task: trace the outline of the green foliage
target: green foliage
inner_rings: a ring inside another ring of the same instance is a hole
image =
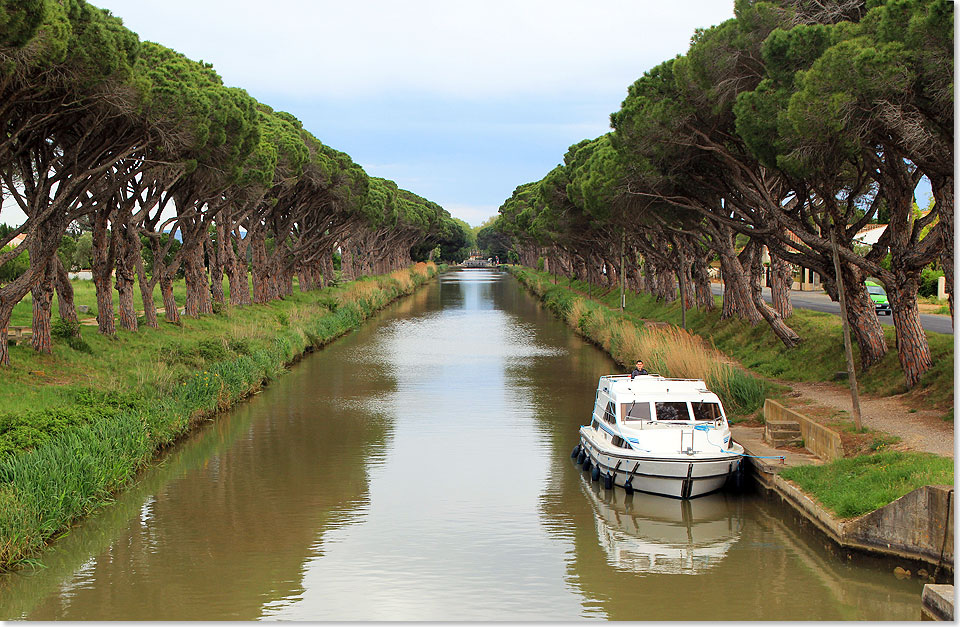
[[[928,267],[922,270],[920,284],[918,292],[920,296],[929,297],[938,295],[938,284],[939,280],[944,274],[942,270],[935,270]]]
[[[69,271],[72,267],[76,252],[77,243],[75,239],[69,236],[65,235],[61,238],[61,243],[57,250],[57,254],[65,269]]]
[[[66,406],[16,412],[0,412],[0,460],[18,451],[35,449],[68,430],[77,426],[92,423],[114,417],[121,412],[142,406],[142,399],[117,393],[110,393],[89,389],[79,389],[75,393],[72,405]]]
[[[79,323],[70,321],[63,318],[58,318],[51,326],[51,336],[54,338],[69,339],[80,334],[80,327]]]
[[[43,21],[46,14],[46,8],[44,0],[0,0],[0,47],[6,47],[17,48],[22,46],[32,38]]]
[[[74,252],[74,257],[71,264],[71,268],[76,269],[90,269],[92,266],[92,247],[93,249],[92,233],[88,231],[81,234],[77,240]]]
[[[748,415],[760,409],[771,392],[769,384],[763,379],[752,375],[739,368],[726,365],[713,374],[706,382],[709,388],[716,391],[727,402],[732,401],[730,409],[742,415]]]
[[[24,246],[23,252],[4,264],[0,266],[0,284],[13,281],[18,277],[27,272],[29,268],[29,254]],[[12,246],[8,245],[0,249],[0,254],[13,250]]]

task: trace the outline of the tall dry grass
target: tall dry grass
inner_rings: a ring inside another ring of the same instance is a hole
[[[643,359],[647,370],[667,377],[703,380],[731,408],[747,414],[761,406],[766,395],[766,383],[737,367],[722,353],[706,343],[702,338],[675,326],[638,326],[618,312],[582,297],[561,294],[556,291],[564,289],[551,286],[550,295],[541,295],[544,302],[582,335],[602,347],[620,364],[629,367],[638,359]],[[535,292],[543,287],[543,282],[538,280],[528,287]]]

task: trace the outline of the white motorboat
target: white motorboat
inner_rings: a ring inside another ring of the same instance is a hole
[[[732,441],[728,423],[720,399],[700,380],[666,378],[659,375],[640,375],[633,379],[628,375],[600,376],[591,424],[580,427],[580,442],[571,455],[608,488],[617,485],[627,489],[679,498],[692,498],[719,490],[739,469],[744,451],[742,446]]]

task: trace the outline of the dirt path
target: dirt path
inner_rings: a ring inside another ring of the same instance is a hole
[[[905,446],[917,451],[924,451],[952,458],[954,457],[954,432],[953,423],[942,419],[943,412],[924,410],[913,411],[896,397],[873,398],[860,395],[860,401],[863,426],[899,437]],[[852,404],[849,388],[827,383],[790,382],[795,393],[799,393],[799,398],[815,404],[849,412],[852,417]]]

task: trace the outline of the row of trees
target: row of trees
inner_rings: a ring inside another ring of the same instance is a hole
[[[412,250],[426,255],[440,244],[455,251],[467,240],[462,226],[439,206],[384,179],[369,176],[349,156],[321,143],[293,116],[258,102],[241,89],[225,86],[210,64],[191,60],[159,44],[142,41],[110,13],[79,0],[0,0],[0,192],[6,207],[15,205],[27,218],[18,228],[0,236],[0,249],[24,233],[30,269],[0,288],[0,365],[9,364],[6,331],[14,306],[32,292],[34,348],[49,352],[52,296],[58,294],[60,316],[76,322],[72,291],[62,259],[56,253],[69,226],[83,224],[92,234],[92,270],[97,292],[99,332],[115,334],[113,286],[118,294],[120,326],[136,331],[134,284],[139,284],[146,325],[159,325],[153,296],[159,283],[167,321],[180,321],[173,295],[173,277],[182,269],[186,285],[185,315],[211,314],[215,300],[240,305],[280,298],[292,291],[295,275],[304,290],[322,286],[333,277],[332,254],[341,251],[343,277],[386,272],[409,264]],[[12,261],[21,251],[0,252],[0,266]],[[224,275],[229,284],[229,297],[222,290]]]
[[[953,312],[953,3],[946,0],[736,0],[734,19],[695,34],[688,52],[654,67],[631,86],[620,110],[611,115],[612,133],[571,146],[562,163],[539,181],[521,185],[503,205],[491,234],[511,237],[525,266],[544,258],[553,273],[616,283],[672,300],[678,291],[685,307],[713,308],[707,264],[718,259],[725,285],[722,316],[766,322],[787,348],[802,340],[788,324],[793,265],[819,272],[828,293],[837,300],[839,280],[848,296],[848,318],[860,348],[862,367],[869,368],[889,350],[863,280],[876,277],[890,294],[900,362],[909,387],[931,366],[930,351],[918,317],[917,290],[923,268],[934,262],[943,265]],[[889,224],[877,245],[865,250],[853,240],[863,227],[881,217]],[[933,209],[919,216],[914,210],[914,190],[923,176],[932,183]],[[760,296],[765,273],[772,288],[772,307]],[[839,252],[840,274],[834,271],[834,249]]]

